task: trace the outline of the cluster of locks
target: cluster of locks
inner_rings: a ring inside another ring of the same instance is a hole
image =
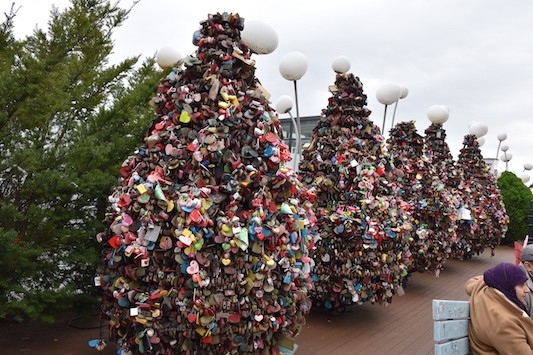
[[[434,123],[425,130],[425,140],[426,154],[430,157],[432,166],[436,169],[436,173],[451,194],[453,206],[457,206],[456,227],[455,233],[450,235],[449,241],[451,248],[450,257],[457,259],[467,259],[476,254],[481,254],[488,246],[492,253],[507,231],[509,219],[494,177],[489,168],[483,160],[477,139],[473,134],[466,135],[456,164],[445,141],[446,135],[441,123]]]
[[[509,223],[509,219],[494,177],[489,168],[483,160],[477,139],[475,135],[470,134],[465,136],[458,158],[457,164],[460,170],[460,174],[463,178],[459,186],[464,201],[463,212],[467,215],[462,217],[458,230],[458,240],[454,249],[454,257],[461,259],[471,258],[475,254],[481,254],[486,248],[490,248],[492,255],[496,246],[500,244],[501,239],[505,236]]]
[[[380,303],[391,302],[409,269],[410,257],[407,241],[412,229],[412,219],[406,202],[401,199],[394,175],[394,168],[390,163],[380,131],[368,117],[371,113],[366,106],[366,98],[361,81],[351,73],[337,74],[335,84],[330,87],[331,96],[321,118],[313,132],[309,146],[304,152],[304,157],[300,165],[300,175],[316,195],[315,211],[320,234],[311,253],[315,263],[313,273],[314,289],[310,292],[315,303],[329,309],[343,309],[347,304],[367,302]]]
[[[268,104],[268,95],[254,75],[254,63],[246,46],[239,41],[244,20],[239,15],[224,14],[209,15],[193,38],[198,48],[196,57],[185,58],[186,69],[175,69],[160,82],[154,102],[156,114],[143,145],[122,163],[120,184],[114,189],[106,222],[109,228],[99,236],[104,243],[103,260],[99,273],[104,294],[103,310],[109,321],[112,339],[117,341],[122,353],[190,353],[217,354],[274,353],[293,348],[293,339],[299,332],[310,309],[308,293],[312,286],[310,271],[312,263],[307,246],[313,238],[312,221],[314,217],[308,192],[293,171],[285,167],[291,156],[283,138],[277,115]]]
[[[458,220],[457,211],[459,207],[458,201],[440,178],[436,166],[432,164],[431,157],[426,151],[423,138],[418,134],[413,121],[399,122],[390,132],[390,136],[387,140],[388,150],[394,165],[400,172],[398,179],[402,198],[409,203],[411,212],[414,218],[413,231],[409,239],[409,247],[413,260],[410,271],[427,272],[433,272],[438,276],[443,267],[445,260],[451,256],[453,242],[456,238],[456,232]]]
[[[456,240],[452,206],[464,206],[458,198],[447,194],[449,186],[462,184],[446,176],[447,146],[437,147],[444,132],[438,125],[427,135],[435,138],[426,155],[412,123],[400,124],[391,134],[388,150],[381,132],[370,119],[361,81],[350,73],[338,73],[329,100],[303,154],[298,174],[288,167],[291,156],[277,115],[269,105],[269,95],[255,76],[255,62],[248,47],[239,38],[245,22],[238,14],[218,13],[207,17],[193,37],[197,55],[184,58],[185,68],[174,68],[161,80],[153,101],[156,113],[143,143],[121,166],[119,184],[113,190],[106,219],[106,231],[97,235],[103,246],[97,281],[103,290],[103,313],[109,320],[110,338],[117,342],[120,353],[201,354],[290,354],[296,347],[294,340],[304,324],[312,302],[330,309],[341,309],[348,304],[367,302],[385,304],[391,302],[394,294],[401,293],[403,280],[412,270],[438,272],[451,250],[450,240]],[[494,205],[494,215],[505,212],[502,206]]]

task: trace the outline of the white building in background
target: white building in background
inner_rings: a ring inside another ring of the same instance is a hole
[[[496,158],[483,158],[484,161],[489,168],[491,173],[495,176],[498,177],[498,159]]]
[[[301,157],[296,155],[295,152],[296,134],[293,127],[290,119],[286,117],[280,117],[281,125],[284,133],[285,139],[284,138],[285,143],[289,145],[291,152],[293,155],[293,160],[290,164],[293,166],[294,170],[298,171],[298,167]],[[301,130],[300,135],[302,150],[308,142],[309,143],[313,130],[316,126],[318,121],[322,116],[307,116],[300,118],[301,126]]]

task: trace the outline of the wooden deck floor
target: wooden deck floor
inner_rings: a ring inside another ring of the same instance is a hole
[[[488,251],[467,261],[448,260],[439,278],[426,274],[414,274],[411,279],[403,297],[396,296],[388,307],[368,304],[350,306],[342,315],[327,314],[313,309],[303,330],[296,340],[299,345],[296,355],[378,355],[382,354],[393,355],[434,354],[433,323],[431,315],[431,301],[436,298],[464,300],[468,299],[462,287],[469,277],[478,275],[491,266],[501,261],[514,262],[514,250],[510,247],[498,247],[493,258]],[[70,327],[65,320],[52,325],[23,324],[10,326],[0,323],[0,353],[8,355],[25,353],[45,355],[111,355],[116,353],[111,343],[104,351],[99,352],[89,347],[87,342],[100,336],[96,317],[93,326],[83,329]]]
[[[303,355],[318,354],[339,355],[352,354],[371,355],[390,354],[419,355],[434,354],[433,323],[431,312],[431,299],[469,300],[463,287],[466,280],[473,276],[482,274],[486,269],[502,261],[514,263],[514,251],[512,247],[501,246],[496,249],[495,256],[491,257],[489,251],[466,261],[448,260],[438,279],[432,275],[419,273],[412,275],[402,297],[396,295],[391,304],[386,307],[378,305],[367,304],[350,306],[342,315],[329,314],[313,310],[303,330],[296,340],[299,346],[297,353]]]

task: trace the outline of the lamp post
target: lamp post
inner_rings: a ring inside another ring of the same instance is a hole
[[[278,47],[278,36],[274,29],[267,24],[260,21],[253,20],[251,21],[246,21],[245,25],[241,33],[241,41],[248,46],[251,51],[257,54],[270,54]]]
[[[376,97],[379,102],[384,105],[384,114],[382,126],[382,134],[384,137],[385,133],[384,130],[388,105],[390,105],[398,101],[402,94],[402,90],[400,86],[394,83],[387,83],[382,85],[377,89],[376,93]]]
[[[497,149],[496,159],[498,158],[499,152],[502,142],[503,141],[507,139],[507,134],[505,133],[501,133],[497,135],[497,138],[499,141]]]
[[[479,138],[484,136],[487,134],[488,130],[488,126],[485,124],[481,122],[474,122],[469,125],[469,133],[475,136],[479,139]]]
[[[340,74],[344,74],[348,72],[351,66],[351,64],[348,58],[344,56],[340,56],[336,58],[335,58],[333,62],[332,63],[332,68],[336,73]]]
[[[300,147],[301,143],[300,142],[301,137],[299,128],[291,112],[294,103],[292,98],[287,95],[283,95],[278,98],[275,104],[275,110],[279,113],[283,114],[288,113],[290,117],[292,125],[296,131],[295,136],[296,134],[296,140],[295,147]],[[299,157],[295,157],[293,161],[293,170],[297,171]]]
[[[509,148],[509,146],[507,145],[503,145],[502,144],[501,149],[503,153],[500,157],[500,161],[501,160],[506,163],[506,172],[508,169],[508,163],[512,158],[512,154],[507,152]]]
[[[426,115],[430,122],[434,123],[435,124],[441,124],[441,125],[447,121],[449,117],[449,110],[447,106],[443,105],[433,105],[426,110]],[[436,133],[436,138],[441,139],[441,133],[440,129]]]
[[[508,171],[508,163],[512,158],[513,155],[510,153],[504,152],[500,158],[501,158],[501,160],[505,162],[506,166],[505,171]]]
[[[488,126],[485,124],[481,122],[471,122],[469,126],[469,132],[470,134],[475,136],[478,143],[478,147],[481,147],[484,143],[485,141],[484,136],[487,134],[488,130]]]
[[[397,85],[400,87],[401,93],[399,98],[396,102],[394,107],[392,119],[390,128],[392,129],[394,125],[395,116],[398,104],[399,101],[404,98],[408,95],[408,88],[402,85]]]
[[[300,135],[301,130],[301,126],[299,110],[298,95],[297,86],[297,82],[305,73],[307,69],[307,59],[302,53],[298,52],[290,52],[283,57],[280,62],[279,66],[279,70],[281,74],[286,80],[293,81],[294,85],[295,98],[296,110],[296,120],[297,134]],[[298,160],[301,153],[301,146],[298,144],[296,148],[296,153],[298,156]]]
[[[524,167],[523,173],[520,176],[521,179],[524,184],[528,182],[530,179],[529,173],[524,172],[533,169],[533,164],[529,163],[524,163],[523,167]]]
[[[166,46],[168,47],[163,47],[157,51],[155,59],[156,63],[163,69],[169,68],[173,66],[183,59],[183,57],[179,51],[172,47]]]

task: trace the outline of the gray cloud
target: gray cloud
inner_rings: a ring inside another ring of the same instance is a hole
[[[420,134],[429,125],[425,112],[432,104],[444,104],[450,108],[450,118],[445,124],[450,150],[457,156],[470,122],[479,121],[489,126],[482,152],[485,157],[495,157],[498,142],[496,135],[504,132],[508,134],[507,143],[513,156],[508,169],[520,175],[524,163],[533,161],[532,151],[533,141],[529,136],[533,125],[533,49],[532,2],[525,0],[498,1],[494,0],[444,1],[418,0],[406,1],[384,0],[329,1],[317,3],[295,0],[259,2],[235,0],[229,3],[212,0],[188,2],[169,0],[142,0],[134,9],[125,25],[116,32],[115,60],[134,55],[151,56],[162,46],[174,46],[183,54],[191,54],[195,49],[191,42],[192,34],[209,13],[224,12],[238,13],[247,20],[258,20],[273,26],[279,37],[279,47],[270,55],[255,57],[257,64],[256,75],[272,96],[273,103],[281,95],[293,95],[293,84],[282,78],[278,69],[281,58],[288,52],[300,51],[308,58],[308,71],[298,83],[301,116],[318,115],[327,104],[328,86],[336,79],[330,63],[341,54],[351,60],[351,72],[362,80],[374,122],[381,126],[384,107],[375,98],[376,89],[385,82],[394,82],[407,86],[410,94],[398,103],[396,120],[415,120]],[[16,20],[16,30],[20,37],[31,32],[37,22],[45,27],[52,2],[63,8],[69,2],[65,0],[18,0],[22,6]],[[6,11],[11,2],[0,4],[0,10]],[[123,0],[122,5],[127,6],[133,2]],[[390,114],[385,129],[390,127]]]

